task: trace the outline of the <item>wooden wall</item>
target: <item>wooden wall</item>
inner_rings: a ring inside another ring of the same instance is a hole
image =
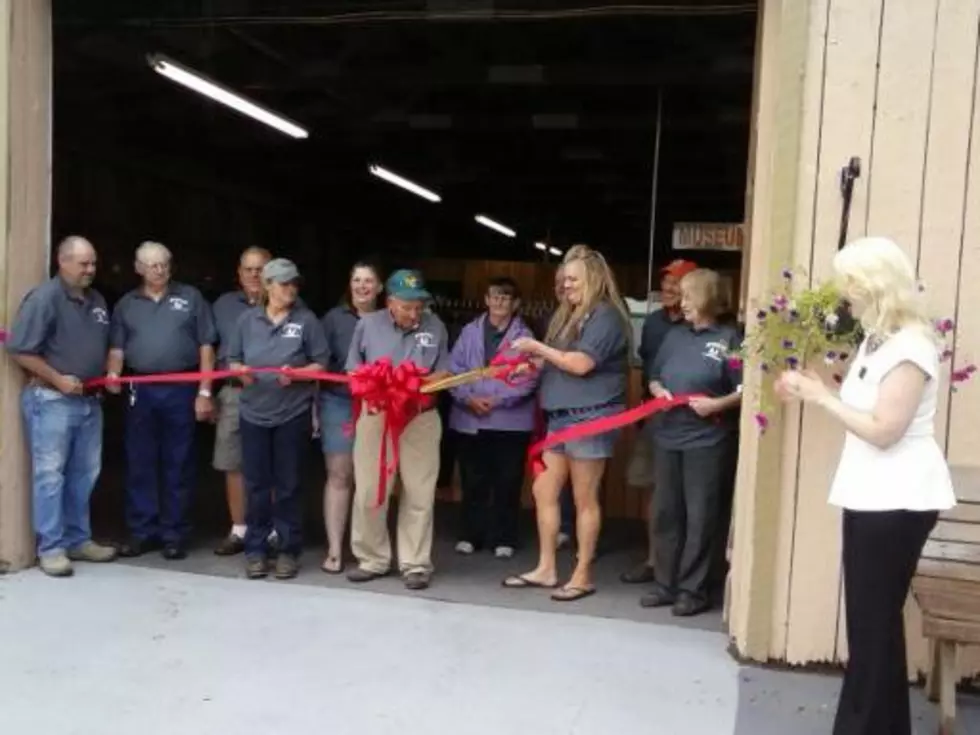
[[[48,0],[0,0],[0,185],[0,326],[7,326],[27,290],[45,277],[47,249],[50,185],[49,139],[51,106],[49,85],[51,50],[50,4]],[[20,395],[23,379],[21,370],[0,349],[0,572],[33,564],[34,548],[30,522],[30,498],[27,457],[21,428]]]
[[[761,261],[783,258],[820,280],[830,276],[841,214],[839,171],[853,155],[862,158],[863,172],[855,187],[849,236],[882,235],[895,239],[916,262],[935,315],[958,319],[955,348],[957,365],[980,359],[980,299],[972,285],[980,274],[980,110],[977,92],[980,0],[806,0],[793,9],[786,0],[765,3],[773,29],[789,18],[806,23],[806,43],[796,57],[770,38],[762,75],[778,73],[766,65],[794,60],[800,64],[800,118],[776,120],[755,153],[774,169],[756,175],[768,186],[786,171],[795,199],[786,203],[789,224],[756,222],[751,239],[753,269],[780,267],[783,263]],[[776,526],[767,538],[746,519],[736,524],[736,544],[766,545],[773,553],[768,645],[764,657],[799,664],[847,659],[840,563],[840,515],[825,500],[841,446],[842,432],[821,410],[785,410],[778,438],[761,443],[760,456],[778,452],[782,469],[770,517]],[[980,465],[980,385],[973,383],[954,393],[949,389],[947,366],[937,430],[951,464]],[[738,494],[757,497],[737,503],[737,513],[760,514],[762,480],[741,469]],[[927,666],[914,602],[907,611],[913,671]],[[767,279],[749,274],[750,296],[763,297]],[[980,657],[964,657],[963,669],[980,669]],[[785,250],[772,239],[785,236]],[[799,123],[792,131],[778,129]]]

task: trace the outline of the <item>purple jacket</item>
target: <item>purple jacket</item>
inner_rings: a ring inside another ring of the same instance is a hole
[[[458,432],[472,434],[480,430],[533,431],[535,424],[536,403],[534,396],[537,386],[537,375],[529,374],[514,385],[492,378],[451,389],[453,401],[450,417],[450,427]],[[485,313],[465,326],[452,350],[450,358],[450,370],[455,374],[484,367],[486,363],[484,341],[484,323],[487,317]],[[519,316],[514,316],[505,334],[502,344],[509,343],[520,337],[533,337],[531,330]],[[487,416],[476,416],[466,406],[466,400],[472,397],[484,397],[494,399],[494,408]]]

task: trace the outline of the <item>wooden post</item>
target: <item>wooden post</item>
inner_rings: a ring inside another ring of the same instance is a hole
[[[51,92],[52,29],[50,0],[0,0],[0,326],[8,328],[25,293],[46,277],[49,251]],[[0,570],[16,570],[34,562],[34,544],[31,530],[28,458],[24,444],[20,411],[21,371],[0,350]]]

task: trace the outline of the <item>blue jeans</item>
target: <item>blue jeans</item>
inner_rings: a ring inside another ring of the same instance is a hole
[[[298,556],[302,549],[302,512],[300,475],[304,457],[308,449],[311,424],[309,411],[304,411],[298,417],[276,426],[261,426],[240,418],[243,460],[243,477],[247,495],[246,510],[247,532],[244,540],[246,556],[263,557],[267,555],[267,539],[273,529],[278,533],[280,549],[288,555]]]
[[[100,401],[94,397],[67,396],[47,388],[31,386],[22,391],[21,403],[31,455],[33,520],[40,557],[78,547],[91,538],[89,500],[101,470],[103,416]]]
[[[188,511],[195,475],[194,437],[196,426],[194,404],[198,388],[195,384],[132,385],[129,391],[130,403],[126,414],[125,443],[127,459],[126,506],[126,523],[132,536],[139,540],[158,539],[167,544],[181,544],[189,533]],[[160,493],[160,479],[164,490]]]
[[[320,419],[321,447],[324,454],[351,454],[353,447],[352,400],[349,395],[340,395],[326,391],[321,394],[320,403]]]

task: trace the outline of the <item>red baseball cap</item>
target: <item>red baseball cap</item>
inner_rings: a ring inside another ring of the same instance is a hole
[[[692,261],[681,259],[676,259],[661,269],[661,273],[665,276],[669,275],[679,280],[684,276],[693,271],[698,269],[698,265]]]

